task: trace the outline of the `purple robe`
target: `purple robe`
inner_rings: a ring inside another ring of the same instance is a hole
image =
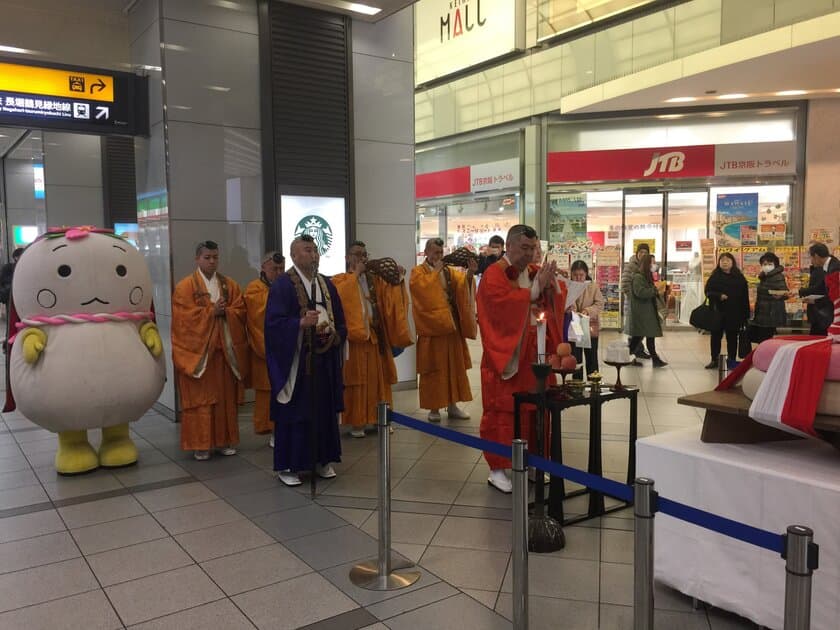
[[[314,353],[312,358],[315,377],[315,395],[313,404],[312,390],[313,380],[306,372],[306,360],[309,353],[308,336],[304,330],[295,385],[291,398],[287,403],[277,403],[277,396],[288,381],[297,345],[301,315],[296,289],[288,274],[283,274],[272,283],[267,301],[265,321],[265,341],[266,359],[271,387],[270,416],[275,422],[274,470],[308,471],[312,468],[310,439],[313,417],[317,424],[317,463],[323,465],[332,462],[340,462],[341,451],[338,415],[344,408],[342,370],[343,350],[347,332],[343,311],[338,293],[330,280],[323,276],[331,300],[335,328],[341,342],[323,353]]]

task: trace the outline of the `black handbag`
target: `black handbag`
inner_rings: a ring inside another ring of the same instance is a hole
[[[752,350],[752,346],[749,330],[745,327],[739,332],[738,341],[738,357],[741,359],[745,359],[749,355]]]
[[[722,315],[716,310],[708,304],[708,299],[704,303],[693,309],[690,315],[689,323],[696,328],[712,332],[720,331],[722,327]]]

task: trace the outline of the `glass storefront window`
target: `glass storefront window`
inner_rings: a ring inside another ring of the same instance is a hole
[[[459,247],[466,246],[479,253],[487,245],[490,238],[495,235],[505,236],[510,227],[520,222],[520,193],[512,193],[477,199],[456,199],[436,202],[428,205],[417,205],[417,252],[420,257],[427,239],[438,237],[444,239],[445,252],[450,252]]]
[[[668,282],[671,289],[668,307],[667,323],[674,325],[689,325],[688,321],[691,311],[704,301],[702,270],[702,243],[707,237],[709,193],[705,190],[694,192],[669,192],[667,202],[667,249],[660,275]]]
[[[655,0],[540,0],[538,13],[539,19],[538,38],[543,39],[567,32],[644,5],[650,4]]]
[[[659,266],[656,279],[667,281],[671,289],[666,320],[667,326],[687,326],[691,311],[704,300],[704,284],[716,263],[716,253],[722,249],[733,253],[751,285],[753,301],[758,278],[758,257],[768,250],[775,250],[789,270],[788,281],[794,290],[802,282],[800,249],[790,246],[793,241],[789,213],[791,186],[787,184],[699,188],[694,190],[645,190],[633,189],[556,191],[549,194],[549,235],[550,255],[564,269],[577,259],[583,260],[590,266],[590,274],[608,300],[602,327],[618,328],[620,324],[618,285],[621,267],[641,243],[648,244]],[[788,304],[791,324],[802,319],[801,304],[795,300]]]

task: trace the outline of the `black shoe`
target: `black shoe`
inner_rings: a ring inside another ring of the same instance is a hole
[[[632,362],[629,364],[632,366],[643,366],[644,364],[634,358]]]
[[[706,370],[707,369],[716,369],[718,366],[717,361],[712,360],[711,362],[704,366]]]
[[[646,352],[642,349],[640,348],[633,354],[637,357],[635,358],[646,360],[651,359],[651,355]]]
[[[664,361],[658,356],[653,356],[652,359],[652,364],[654,368],[659,368],[664,367],[668,365],[668,363]]]

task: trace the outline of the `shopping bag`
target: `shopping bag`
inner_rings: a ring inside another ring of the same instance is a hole
[[[583,335],[583,332],[580,320],[580,315],[577,313],[572,313],[567,335],[567,341],[575,343],[577,345]]]
[[[692,326],[699,329],[712,332],[719,331],[722,326],[722,315],[708,304],[708,299],[705,302],[697,307],[691,312],[689,321]]]
[[[574,313],[572,326],[574,327],[578,338],[575,342],[576,347],[588,349],[592,347],[590,321],[590,317],[584,314]]]
[[[749,330],[745,327],[739,332],[738,341],[738,357],[742,359],[746,358],[752,350],[752,346]]]

